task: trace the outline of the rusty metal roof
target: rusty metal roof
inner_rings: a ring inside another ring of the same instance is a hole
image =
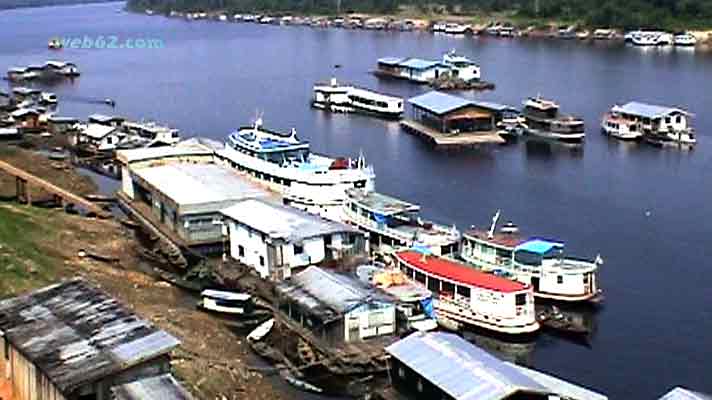
[[[31,362],[64,394],[70,393],[84,384],[94,382],[165,354],[181,343],[176,338],[139,317],[106,293],[84,280],[78,278],[50,286],[25,295],[0,301],[0,329],[10,344]]]

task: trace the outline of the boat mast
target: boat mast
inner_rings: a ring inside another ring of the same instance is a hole
[[[488,239],[492,239],[494,236],[496,225],[500,216],[501,210],[498,210],[494,216],[492,222],[490,229],[488,233]]]

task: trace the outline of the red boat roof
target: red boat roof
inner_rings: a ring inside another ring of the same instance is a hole
[[[413,251],[403,251],[396,254],[398,258],[416,268],[426,273],[434,276],[472,286],[503,292],[516,292],[524,290],[528,288],[528,286],[518,282],[479,271],[459,263],[442,258],[433,256],[428,256],[424,258],[423,254]]]

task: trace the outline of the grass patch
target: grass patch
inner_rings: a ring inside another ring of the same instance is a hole
[[[20,206],[0,204],[0,297],[7,297],[49,284],[57,278],[57,265],[63,263],[58,257],[42,247],[43,242],[50,241],[56,234],[53,229],[53,218],[51,210]]]

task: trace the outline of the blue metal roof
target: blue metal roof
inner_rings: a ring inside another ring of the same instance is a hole
[[[541,239],[534,239],[526,242],[516,247],[514,251],[526,251],[538,254],[543,255],[555,248],[563,248],[564,244],[561,242],[557,242]]]
[[[440,61],[427,60],[416,58],[408,58],[408,59],[401,61],[398,65],[402,67],[414,69],[421,70],[432,68],[440,65]]]
[[[658,400],[712,400],[712,396],[705,394],[685,389],[681,387],[677,387],[672,390]]]
[[[441,332],[415,333],[387,347],[386,351],[392,356],[457,400],[497,400],[504,399],[519,391],[546,394],[551,393],[548,389],[525,375],[512,366],[501,361],[457,335]]]
[[[408,100],[410,104],[429,111],[436,114],[444,114],[462,107],[474,105],[473,101],[437,91],[432,91],[412,98]]]
[[[646,118],[659,118],[676,112],[686,114],[686,111],[676,108],[654,105],[637,102],[630,102],[622,106],[616,108],[616,111],[632,115],[640,116]]]
[[[482,108],[500,112],[505,111],[518,111],[517,109],[511,106],[506,105],[493,102],[485,101],[473,101],[474,104]]]

